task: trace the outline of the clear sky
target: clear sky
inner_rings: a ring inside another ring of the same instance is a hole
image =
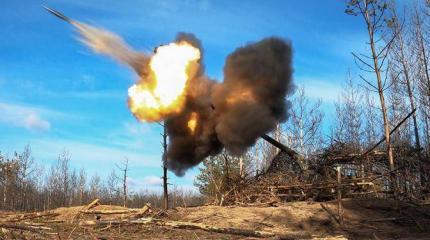
[[[0,18],[0,150],[10,156],[14,150],[21,151],[26,144],[31,144],[35,160],[48,167],[64,148],[72,154],[72,166],[77,168],[84,167],[90,175],[96,173],[104,177],[125,157],[130,158],[130,183],[135,190],[142,188],[158,189],[161,183],[161,128],[156,124],[138,123],[127,108],[127,88],[137,79],[133,71],[107,58],[94,54],[75,39],[77,35],[71,26],[47,13],[41,5],[47,5],[74,19],[108,29],[120,35],[134,48],[149,51],[158,45],[170,42],[178,31],[192,32],[203,41],[206,71],[212,78],[222,79],[225,57],[237,47],[270,36],[277,36],[291,40],[294,48],[294,80],[297,85],[304,85],[308,96],[314,99],[321,98],[328,123],[332,117],[332,103],[336,100],[344,78],[349,68],[355,69],[350,51],[363,49],[366,37],[362,18],[349,16],[344,13],[345,5],[341,0],[218,1],[212,0],[102,0],[18,0],[3,0],[0,4],[2,12]],[[192,169],[181,179],[170,174],[172,184],[190,189],[198,169]]]

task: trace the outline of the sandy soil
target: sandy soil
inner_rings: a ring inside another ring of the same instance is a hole
[[[282,204],[275,207],[230,207],[208,206],[192,208],[179,208],[176,215],[172,214],[172,218],[183,221],[198,222],[225,227],[234,227],[274,232],[280,234],[284,233],[305,232],[316,238],[375,239],[430,239],[430,207],[416,207],[402,204],[402,213],[395,209],[395,202],[380,200],[343,200],[345,225],[342,227],[321,207],[320,203],[294,202]],[[332,212],[337,214],[337,204],[332,202],[324,203]]]
[[[430,207],[418,207],[405,204],[401,204],[401,214],[394,202],[381,200],[344,200],[344,214],[345,222],[344,226],[340,226],[335,219],[316,202],[297,202],[278,204],[274,206],[230,206],[226,207],[214,206],[207,206],[171,209],[167,213],[157,216],[165,221],[179,221],[204,224],[212,226],[246,229],[273,233],[279,236],[296,236],[306,235],[313,239],[430,239]],[[59,214],[54,217],[42,218],[32,221],[32,223],[51,228],[49,235],[21,230],[14,230],[0,226],[0,239],[258,239],[235,235],[216,233],[200,230],[180,229],[152,224],[147,225],[123,223],[117,225],[89,226],[85,227],[72,220],[82,207],[74,207],[70,208],[59,208],[52,212]],[[126,219],[127,215],[123,214],[116,214],[112,215],[86,215],[80,217],[80,221],[105,221]],[[91,210],[120,210],[126,209],[118,206],[100,205]],[[336,214],[336,203],[326,202],[325,206]],[[3,212],[3,219],[11,214]],[[13,224],[26,224],[24,220]]]

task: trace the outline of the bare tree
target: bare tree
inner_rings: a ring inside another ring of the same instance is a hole
[[[361,98],[362,100],[362,95],[359,88],[354,82],[350,72],[348,71],[343,88],[340,98],[335,104],[336,112],[336,116],[335,139],[347,144],[351,145],[355,151],[361,151],[362,135],[362,128],[363,112]]]
[[[71,171],[70,178],[70,195],[68,201],[68,206],[72,206],[73,205],[75,201],[79,191],[78,190],[78,177],[76,171],[76,169],[74,169]]]
[[[163,128],[163,132],[162,134],[163,140],[162,144],[163,148],[162,162],[163,166],[163,178],[162,176],[163,182],[163,201],[164,205],[163,206],[166,211],[169,207],[168,185],[167,168],[167,147],[168,147],[167,143],[167,139],[168,135],[167,134],[167,130],[165,124],[161,124]]]
[[[100,198],[102,186],[102,181],[100,177],[96,174],[92,176],[89,181],[89,195],[90,199]]]
[[[62,205],[66,206],[68,201],[70,188],[70,165],[69,167],[71,157],[70,153],[65,150],[59,155],[58,160],[58,164],[57,166],[59,170],[60,183],[62,194],[61,193]]]
[[[106,184],[108,193],[109,196],[108,196],[110,204],[114,204],[116,199],[116,197],[119,193],[120,192],[118,188],[118,178],[116,175],[115,170],[112,170],[108,176]]]
[[[28,204],[28,196],[29,186],[31,183],[33,175],[37,169],[36,168],[35,164],[34,159],[31,153],[31,149],[30,145],[25,145],[24,150],[21,154],[17,155],[18,172],[16,173],[18,174],[17,178],[19,186],[20,196],[20,200],[21,204],[20,209],[25,210],[27,210]]]
[[[417,48],[416,50],[417,50],[420,62],[422,65],[422,71],[427,87],[427,95],[429,103],[430,101],[430,85],[429,64],[428,51],[426,42],[423,18],[422,19],[422,15],[418,10],[418,8],[415,8],[415,13],[413,17],[413,20],[415,27],[414,29]]]
[[[350,0],[347,4],[346,13],[354,16],[361,15],[365,22],[369,39],[368,43],[370,47],[370,56],[363,54],[359,55],[352,53],[357,64],[357,66],[365,72],[369,72],[374,74],[376,78],[376,85],[361,75],[360,76],[368,85],[374,91],[378,93],[379,97],[383,121],[385,141],[390,170],[392,177],[392,186],[395,191],[395,179],[394,172],[395,168],[390,136],[390,123],[388,118],[386,102],[385,101],[384,91],[389,87],[386,80],[388,75],[386,69],[387,65],[386,61],[388,56],[389,51],[396,36],[395,33],[388,41],[384,42],[383,39],[386,39],[386,24],[390,24],[392,21],[391,16],[389,16],[389,6],[387,1],[383,0]],[[385,72],[385,78],[381,77]]]
[[[252,148],[250,148],[247,154],[248,155],[250,159],[248,168],[249,167],[251,174],[256,175],[257,175],[264,171],[268,165],[269,164],[265,161],[267,160],[270,164],[269,160],[269,156],[265,156],[265,149],[269,147],[267,142],[260,138]]]
[[[423,129],[427,151],[429,151],[430,147],[430,122],[430,79],[429,66],[430,62],[429,55],[429,50],[430,48],[428,40],[429,39],[428,32],[428,26],[425,25],[425,21],[429,14],[425,13],[423,9],[418,6],[416,6],[412,14],[413,32],[413,44],[410,44],[415,47],[413,48],[416,57],[417,67],[415,73],[415,77],[418,82],[417,86],[419,87],[421,111],[421,118],[424,125]]]
[[[117,165],[117,168],[122,172],[122,176],[120,179],[120,180],[122,184],[123,205],[125,207],[127,207],[128,188],[127,187],[128,169],[128,165],[129,161],[127,157],[121,163],[121,165]]]
[[[203,161],[203,166],[200,170],[199,174],[196,178],[194,185],[199,188],[199,191],[204,195],[211,201],[218,205],[222,205],[227,196],[233,192],[237,188],[237,184],[241,182],[242,178],[240,174],[240,157],[235,157],[230,155],[225,151],[220,154],[216,156],[212,156],[208,158]],[[246,156],[242,156],[243,165],[247,165],[247,161]]]
[[[10,159],[6,157],[2,156],[0,158],[1,162],[0,163],[1,179],[3,195],[3,208],[8,209],[14,209],[15,207],[14,201],[16,193],[17,178],[17,174],[19,170],[19,165],[17,160],[17,156],[15,154],[15,159]]]
[[[291,100],[293,106],[290,111],[290,117],[285,126],[286,135],[291,146],[305,156],[309,156],[311,154],[322,145],[322,133],[321,135],[323,115],[320,109],[322,102],[323,101],[319,100],[312,104],[306,96],[304,86],[298,88],[295,94]]]
[[[399,74],[394,71],[390,67],[390,86],[391,84],[390,90],[390,94],[388,99],[389,111],[389,118],[391,123],[396,123],[402,120],[410,111],[406,105],[405,97],[404,92],[404,86],[400,83]],[[397,129],[392,135],[392,143],[395,147],[396,144],[407,143],[409,144],[411,139],[412,134],[409,131],[409,124],[404,124]]]
[[[381,109],[376,106],[375,99],[373,94],[374,93],[367,89],[364,89],[364,106],[363,111],[365,116],[364,121],[364,133],[365,143],[363,144],[365,148],[367,148],[374,145],[378,139],[378,137],[380,134],[379,128],[377,127],[381,125],[379,116],[378,115],[377,111],[381,111],[379,110]]]
[[[86,182],[86,174],[84,168],[81,168],[81,170],[79,172],[78,189],[79,187],[79,201],[78,199],[79,205],[82,205],[84,200],[85,200],[84,197]]]
[[[411,46],[411,40],[406,39],[407,34],[405,28],[402,26],[395,9],[393,9],[394,17],[393,27],[395,33],[398,32],[397,36],[393,42],[393,50],[391,53],[391,55],[393,66],[399,73],[402,78],[401,84],[402,84],[406,87],[406,91],[409,102],[410,110],[411,111],[416,108],[415,98],[414,93],[414,88],[413,86],[414,82],[412,78],[412,66],[409,61],[413,56],[411,49],[407,46]],[[415,143],[416,149],[420,149],[421,147],[419,132],[419,128],[416,114],[414,111],[413,117],[413,126],[415,138]],[[421,154],[419,150],[419,157],[421,160]],[[395,80],[397,78],[392,78]]]
[[[134,207],[140,207],[145,203],[149,202],[155,206],[161,206],[163,201],[163,194],[144,192],[145,191],[129,194],[128,189],[127,182],[129,171],[127,158],[121,165],[122,177],[118,178],[113,170],[106,179],[102,179],[96,174],[91,177],[87,186],[87,175],[83,168],[78,172],[70,165],[71,155],[65,150],[59,154],[58,158],[51,166],[47,174],[41,178],[41,172],[36,160],[33,159],[30,147],[26,146],[23,152],[14,154],[13,157],[7,157],[0,152],[0,195],[3,199],[0,202],[0,209],[5,210],[46,210],[59,207],[63,207],[81,204],[98,197],[102,202],[119,205],[124,204],[125,200],[127,206]],[[202,203],[202,199],[197,193],[188,193],[183,190],[177,188],[173,191],[171,206],[185,206],[183,205]],[[239,163],[235,160],[233,169],[235,173],[239,173]]]

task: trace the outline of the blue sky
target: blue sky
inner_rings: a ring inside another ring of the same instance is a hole
[[[160,160],[161,151],[160,138],[161,128],[156,124],[138,123],[127,108],[127,88],[137,79],[133,71],[107,58],[94,54],[75,39],[77,35],[71,26],[47,13],[41,6],[47,5],[74,19],[108,29],[120,35],[134,48],[149,51],[158,45],[170,42],[178,31],[192,32],[203,41],[205,65],[208,75],[221,80],[225,57],[237,47],[270,36],[276,36],[290,39],[294,48],[294,80],[297,85],[304,85],[308,96],[314,99],[322,98],[327,118],[326,123],[330,122],[333,109],[332,104],[337,98],[344,78],[349,68],[356,69],[350,51],[363,50],[366,37],[361,18],[344,15],[344,1],[335,0],[317,1],[313,0],[265,1],[161,0],[157,1],[141,0],[116,1],[76,0],[71,1],[61,0],[3,0],[0,4],[2,11],[0,18],[0,138],[0,151],[10,155],[16,150],[21,151],[26,144],[31,144],[35,160],[48,167],[64,148],[72,154],[72,166],[77,168],[84,167],[89,174],[107,175],[124,157],[130,158],[130,182],[136,191],[140,188],[159,189],[162,172]],[[198,169],[192,169],[181,179],[170,173],[171,183],[190,189]]]

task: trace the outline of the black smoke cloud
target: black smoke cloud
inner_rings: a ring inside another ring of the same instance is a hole
[[[224,69],[224,80],[220,82],[208,78],[205,74],[203,63],[203,51],[201,42],[192,34],[186,33],[179,33],[176,38],[177,42],[185,41],[200,49],[202,56],[198,63],[193,63],[193,73],[186,90],[186,103],[184,108],[180,113],[164,119],[169,138],[167,157],[167,165],[169,169],[179,176],[183,175],[187,169],[197,165],[208,156],[218,154],[224,148],[234,155],[242,154],[257,141],[260,136],[274,129],[277,123],[287,120],[290,103],[287,98],[293,89],[292,78],[292,51],[290,42],[275,37],[267,38],[255,43],[251,43],[237,49],[227,57]],[[126,45],[122,39],[116,35],[107,31],[82,24],[77,27],[83,37],[82,41],[92,48],[95,52],[102,53],[130,66],[137,72],[141,81],[148,73],[149,53],[136,52]],[[193,112],[198,114],[198,124],[193,134],[186,124]]]
[[[224,147],[232,154],[239,155],[245,152],[249,147],[253,145],[260,136],[274,129],[277,123],[287,120],[290,103],[286,98],[293,88],[292,79],[292,69],[291,65],[292,51],[290,43],[278,38],[271,37],[239,48],[227,57],[224,69],[224,80],[221,84],[207,78],[202,70],[192,79],[189,85],[191,89],[187,89],[187,103],[183,112],[166,120],[166,126],[169,134],[168,167],[178,175],[183,175],[187,169],[198,164],[209,155],[217,155]],[[192,112],[197,112],[199,117],[196,131],[192,134],[186,126]],[[187,35],[192,39],[190,43],[197,47],[201,47],[200,42],[196,43],[194,35]],[[188,41],[187,37],[178,39]]]

